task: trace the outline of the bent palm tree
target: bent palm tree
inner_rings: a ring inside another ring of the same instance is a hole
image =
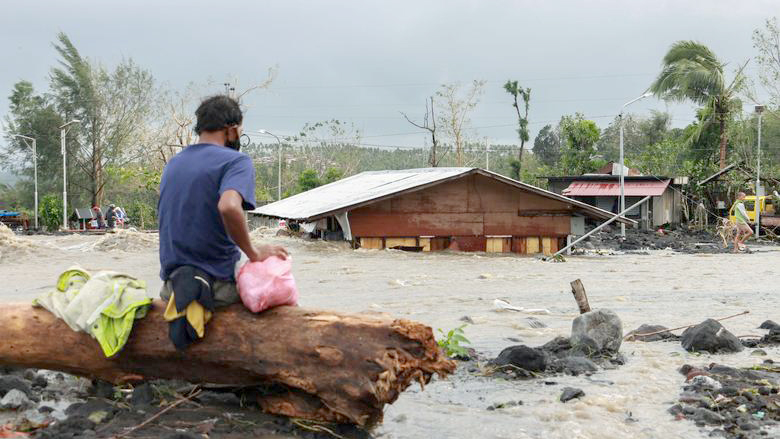
[[[661,72],[649,89],[658,97],[670,101],[690,101],[703,107],[698,113],[701,122],[693,136],[687,140],[691,142],[698,140],[699,136],[713,123],[718,123],[720,147],[720,169],[725,169],[728,139],[727,123],[733,113],[740,105],[736,95],[742,87],[744,82],[743,71],[746,64],[740,67],[731,83],[727,85],[724,76],[724,65],[707,46],[694,41],[679,41],[673,44],[663,59]]]

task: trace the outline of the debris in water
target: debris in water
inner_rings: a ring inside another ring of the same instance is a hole
[[[494,299],[494,305],[499,311],[503,310],[528,313],[529,314],[551,314],[550,310],[544,309],[527,309],[520,307],[516,307],[512,305],[508,302],[502,299]]]
[[[680,419],[688,419],[701,426],[708,425],[716,427],[709,435],[730,438],[748,438],[771,437],[765,433],[761,435],[762,430],[775,427],[780,419],[780,412],[772,408],[777,406],[780,378],[780,368],[774,367],[770,362],[748,368],[735,368],[714,363],[701,369],[686,365],[679,370],[684,374],[699,369],[703,374],[685,381],[678,403],[669,408],[669,413]]]
[[[32,241],[18,236],[8,227],[0,222],[0,261],[9,261],[16,258],[21,255],[26,254],[38,248],[38,246]]]
[[[102,236],[95,242],[83,244],[69,248],[69,250],[80,250],[84,252],[99,251],[103,251],[107,252],[114,251],[119,251],[132,252],[149,250],[157,248],[159,244],[159,239],[157,233],[139,231],[133,227],[128,229],[118,229],[108,232]]]
[[[584,391],[578,388],[569,387],[565,387],[560,397],[560,402],[565,403],[571,400],[583,397],[585,395]]]

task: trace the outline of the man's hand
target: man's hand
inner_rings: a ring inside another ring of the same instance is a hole
[[[262,245],[253,249],[253,255],[247,254],[247,256],[251,262],[261,262],[268,258],[272,256],[276,256],[283,260],[287,258],[289,255],[287,251],[284,247],[276,245]]]

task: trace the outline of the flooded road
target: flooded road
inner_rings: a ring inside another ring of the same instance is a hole
[[[546,263],[534,258],[497,255],[350,250],[346,245],[288,238],[264,237],[263,241],[284,244],[291,251],[303,306],[352,312],[379,312],[418,321],[446,330],[459,326],[466,315],[473,323],[464,328],[473,348],[490,358],[511,344],[541,345],[558,335],[568,336],[577,310],[568,282],[581,278],[593,308],[610,308],[622,319],[625,333],[645,322],[675,327],[750,310],[750,314],[725,321],[723,325],[737,336],[765,333],[755,328],[766,319],[780,320],[777,298],[780,277],[772,267],[780,266],[780,253],[768,246],[750,254],[685,255],[659,251],[644,255],[570,257],[566,263]],[[677,421],[665,411],[678,397],[684,379],[676,370],[684,364],[705,365],[715,362],[736,366],[759,364],[766,358],[779,359],[780,349],[768,348],[768,357],[752,357],[749,349],[730,355],[695,355],[685,352],[677,342],[625,343],[621,348],[627,365],[583,377],[558,376],[526,381],[507,381],[483,376],[464,367],[447,380],[435,380],[422,391],[416,384],[385,410],[385,422],[373,432],[377,438],[706,438],[708,432],[687,421]],[[5,286],[1,301],[30,300],[55,282],[57,274],[76,262],[90,270],[109,269],[124,271],[147,281],[152,296],[160,286],[156,248],[127,252],[107,252],[89,248],[89,243],[98,237],[33,237],[40,249],[3,260],[0,271]],[[548,327],[531,329],[527,314],[497,310],[493,302],[497,297],[519,307],[548,309],[550,315],[533,315]],[[564,386],[582,388],[586,397],[563,404],[558,399]],[[489,405],[522,400],[522,406],[488,411]]]

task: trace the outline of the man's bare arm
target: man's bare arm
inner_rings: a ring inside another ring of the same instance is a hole
[[[253,262],[262,261],[271,256],[277,256],[285,260],[288,255],[287,251],[282,246],[263,245],[256,248],[251,242],[249,232],[242,207],[243,199],[241,195],[236,191],[231,189],[224,192],[221,196],[218,202],[218,209],[227,232],[236,244],[247,256]]]

